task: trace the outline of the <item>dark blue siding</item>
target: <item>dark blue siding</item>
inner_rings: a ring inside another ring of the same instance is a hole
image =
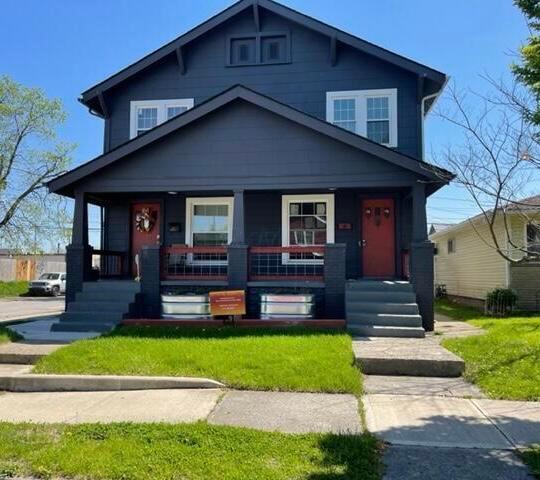
[[[175,56],[170,57],[107,93],[107,105],[110,112],[110,119],[105,140],[109,148],[113,148],[129,139],[129,117],[130,101],[137,100],[183,98],[194,98],[198,104],[236,84],[241,84],[321,119],[326,119],[326,91],[398,88],[398,149],[404,153],[418,158],[419,116],[417,97],[417,85],[415,75],[344,45],[338,45],[338,63],[332,67],[330,61],[329,38],[262,10],[262,31],[290,31],[292,62],[288,64],[239,67],[226,67],[226,37],[240,33],[254,33],[253,16],[248,12],[239,15],[188,46],[184,50],[187,72],[181,76]]]

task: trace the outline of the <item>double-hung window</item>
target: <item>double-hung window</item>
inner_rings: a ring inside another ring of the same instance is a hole
[[[194,106],[193,99],[173,99],[169,100],[132,101],[130,105],[130,138],[134,138],[139,135],[174,117],[183,113]]]
[[[389,147],[397,147],[397,89],[387,89],[383,90],[368,90],[327,92],[327,121],[352,132]]]
[[[534,253],[540,253],[540,223],[536,223],[531,222],[526,225],[527,251]]]
[[[318,195],[282,195],[282,246],[321,246],[327,243],[334,243],[334,194],[322,194]],[[295,263],[320,263],[323,261],[315,255],[300,253],[290,253],[283,256],[284,262]]]
[[[186,244],[195,247],[199,246],[203,247],[208,246],[224,246],[229,244],[232,240],[232,225],[233,197],[210,197],[206,198],[186,198]],[[191,260],[195,262],[217,264],[226,263],[227,256],[213,254],[209,259],[203,254],[194,254]]]

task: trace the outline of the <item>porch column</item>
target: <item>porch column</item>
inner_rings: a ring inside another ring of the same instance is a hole
[[[74,214],[73,221],[72,240],[71,244],[66,247],[66,271],[67,275],[65,300],[66,304],[75,300],[76,293],[82,291],[83,282],[89,280],[91,276],[91,262],[92,250],[88,243],[88,204],[84,192],[76,191],[75,196]]]
[[[228,249],[228,287],[234,289],[243,290],[247,290],[248,270],[248,247],[245,243],[245,224],[244,201],[244,190],[234,190],[233,223],[232,242]]]
[[[160,297],[161,287],[161,251],[159,245],[146,245],[141,248],[140,263],[141,276],[140,280],[141,286],[142,302],[138,302],[141,317],[146,318],[155,319],[160,318],[161,308],[161,301]]]
[[[412,188],[412,238],[410,252],[410,268],[411,280],[414,286],[420,313],[422,317],[424,330],[431,331],[434,329],[434,313],[433,308],[434,284],[433,245],[428,239],[427,233],[426,202],[425,184],[417,182]]]
[[[327,318],[340,319],[344,319],[346,271],[346,244],[325,244],[324,265],[325,299],[325,313]]]

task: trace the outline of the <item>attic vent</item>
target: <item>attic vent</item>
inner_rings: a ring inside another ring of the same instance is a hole
[[[230,37],[228,41],[228,49],[227,62],[228,66],[238,66],[290,63],[290,39],[288,33],[258,33],[247,36]]]

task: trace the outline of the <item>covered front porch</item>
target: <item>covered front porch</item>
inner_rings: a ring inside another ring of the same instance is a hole
[[[155,319],[161,318],[161,294],[206,293],[213,290],[237,289],[247,291],[247,318],[260,318],[260,295],[271,293],[297,293],[313,295],[315,305],[314,317],[320,319],[345,319],[345,293],[347,279],[410,279],[413,284],[425,328],[432,329],[432,248],[426,237],[425,200],[425,184],[417,182],[411,185],[373,188],[352,188],[246,190],[242,189],[212,191],[182,190],[164,192],[76,193],[73,241],[68,248],[68,279],[66,303],[73,302],[85,282],[108,278],[140,280],[140,294],[132,317]],[[103,207],[102,249],[92,249],[88,243],[88,203]]]

